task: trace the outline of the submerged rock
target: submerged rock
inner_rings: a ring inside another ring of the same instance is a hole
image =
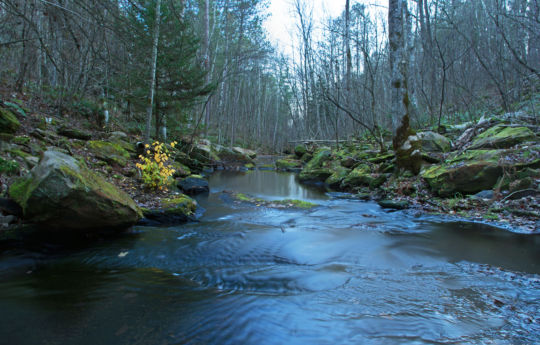
[[[409,202],[405,200],[400,201],[390,200],[382,200],[378,201],[378,203],[382,208],[387,208],[401,210],[405,209],[409,207]]]
[[[185,193],[189,195],[194,195],[204,193],[209,193],[209,186],[208,181],[199,175],[191,175],[178,181],[178,187]]]
[[[23,219],[49,229],[58,230],[99,231],[110,229],[124,229],[136,223],[141,216],[140,210],[133,200],[124,192],[109,183],[102,177],[88,169],[85,164],[68,155],[55,151],[50,150],[45,152],[39,164],[26,176],[18,180],[10,186],[9,194],[21,207],[23,211]]]

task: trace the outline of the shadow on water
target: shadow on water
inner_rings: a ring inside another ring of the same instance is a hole
[[[519,235],[479,224],[437,221],[411,217],[403,212],[386,213],[376,203],[330,197],[321,190],[299,185],[292,174],[257,171],[248,173],[219,172],[210,177],[211,193],[197,199],[206,210],[199,222],[166,228],[136,227],[134,233],[97,241],[66,244],[36,240],[33,246],[5,248],[0,254],[0,343],[19,344],[433,344],[532,344],[540,338],[540,316],[539,237]],[[313,210],[272,209],[236,202],[221,197],[222,190],[232,190],[267,199],[282,198],[306,199],[321,205]]]

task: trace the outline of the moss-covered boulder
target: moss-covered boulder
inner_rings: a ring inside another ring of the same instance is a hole
[[[329,168],[315,168],[310,170],[304,169],[302,170],[298,176],[299,180],[302,182],[308,182],[312,183],[323,182],[330,177],[333,173],[333,171]]]
[[[85,140],[85,141],[90,139],[92,135],[89,133],[79,129],[72,127],[62,126],[58,128],[57,133],[62,136],[73,139]]]
[[[124,149],[120,144],[111,142],[101,141],[89,141],[87,144],[87,148],[99,159],[107,163],[112,165],[116,165],[122,167],[126,166],[127,162],[130,157],[129,152]]]
[[[246,154],[238,152],[233,149],[222,147],[218,153],[217,152],[218,159],[227,164],[237,164],[242,165],[250,163],[254,163],[252,159]]]
[[[313,158],[307,163],[304,169],[305,170],[311,170],[319,168],[321,168],[325,162],[331,160],[331,150],[328,148],[323,148],[319,149],[313,154]]]
[[[124,229],[136,223],[142,215],[140,210],[132,199],[124,192],[109,183],[102,177],[88,169],[85,164],[63,153],[49,150],[45,152],[39,164],[26,176],[13,183],[9,189],[9,196],[20,205],[23,211],[23,219],[49,229],[58,230],[100,231],[112,229]]]
[[[171,164],[174,170],[173,177],[176,178],[183,178],[187,177],[191,175],[191,172],[189,168],[185,165],[174,160]]]
[[[178,180],[178,187],[185,193],[189,195],[194,195],[204,193],[209,193],[209,186],[208,181],[199,175],[192,175],[185,178]]]
[[[204,164],[200,161],[191,157],[184,152],[178,150],[174,150],[172,154],[172,159],[176,162],[180,163],[188,167],[191,172],[192,173],[196,174],[202,172],[204,168]]]
[[[197,207],[197,202],[185,194],[181,194],[173,197],[167,198],[161,200],[161,208],[157,209],[144,209],[143,211],[144,219],[138,224],[145,225],[173,225],[182,223],[194,219],[193,216]]]
[[[300,158],[306,154],[307,152],[307,150],[305,146],[303,145],[298,145],[294,147],[294,152],[296,156],[296,157]]]
[[[343,188],[347,188],[361,186],[369,186],[373,182],[374,178],[372,175],[370,166],[366,164],[361,164],[354,169],[348,174],[346,178],[343,179],[341,187]]]
[[[504,125],[498,125],[488,129],[484,132],[476,136],[469,149],[505,148],[509,148],[520,143],[537,139],[534,133],[528,127],[512,127]]]
[[[485,190],[491,189],[495,184],[503,172],[503,165],[499,164],[499,160],[507,153],[505,150],[469,150],[449,160],[443,164],[433,166],[422,171],[421,175],[435,192],[442,196],[452,196],[456,193],[469,194],[473,194]]]
[[[215,162],[215,161],[219,161],[221,157],[219,157],[219,156],[212,147],[210,143],[209,145],[199,143],[199,144],[195,145],[192,150],[190,155],[194,158],[206,163]]]
[[[19,128],[20,127],[20,123],[17,118],[10,110],[0,107],[0,133],[4,133],[11,134],[15,133]]]
[[[286,158],[278,160],[275,163],[276,169],[284,171],[296,171],[300,170],[302,166],[302,162],[291,158]]]
[[[341,166],[335,166],[333,170],[332,171],[332,175],[331,175],[325,180],[325,184],[326,184],[331,188],[335,189],[339,189],[344,179],[347,177],[351,170]]]
[[[449,152],[452,147],[451,141],[443,135],[430,131],[422,132],[417,133],[417,137],[419,138],[422,151],[427,152]]]
[[[252,150],[246,149],[239,147],[234,147],[231,149],[235,152],[248,157],[251,159],[255,159],[257,155],[257,153],[256,152]]]

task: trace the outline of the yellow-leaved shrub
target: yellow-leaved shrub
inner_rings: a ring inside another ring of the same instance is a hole
[[[140,162],[135,165],[140,171],[143,184],[145,188],[160,190],[166,190],[169,183],[169,180],[175,171],[170,165],[169,158],[170,160],[170,155],[166,145],[158,141],[156,141],[151,144],[153,145],[145,144],[145,155],[139,155]],[[173,147],[178,143],[175,141],[169,144]]]

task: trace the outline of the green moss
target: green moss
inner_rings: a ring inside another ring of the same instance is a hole
[[[168,198],[161,200],[161,203],[165,209],[165,213],[183,214],[188,216],[193,214],[197,208],[197,204],[195,200],[184,194],[171,198]]]
[[[23,151],[19,149],[12,149],[8,151],[11,155],[17,157],[26,158],[31,156],[30,154]]]
[[[310,209],[318,206],[317,204],[311,203],[306,201],[293,199],[285,199],[277,202],[279,204],[291,207],[299,208],[304,209]]]
[[[9,188],[8,192],[11,198],[17,202],[23,209],[25,209],[28,198],[31,192],[36,186],[32,186],[32,178],[23,177],[18,179],[13,182]]]
[[[96,141],[88,141],[87,146],[91,152],[95,154],[97,158],[106,162],[110,164],[115,164],[123,167],[127,164],[127,160],[131,157],[130,156],[129,152],[124,149],[120,144],[114,142]]]
[[[12,112],[7,109],[1,108],[0,106],[0,132],[5,133],[12,134],[16,132],[19,128],[20,127],[20,123],[16,117]]]
[[[237,193],[234,195],[237,200],[241,201],[250,202],[254,200],[254,199],[250,197],[245,194],[241,193]]]
[[[329,161],[331,158],[331,153],[330,149],[326,148],[321,148],[314,153],[313,157],[306,165],[305,169],[308,170],[313,170],[319,168],[321,168],[325,162]]]
[[[27,136],[16,136],[18,137],[14,137],[12,141],[13,141],[14,144],[21,145],[28,145],[30,141],[30,138]]]
[[[256,166],[252,163],[247,163],[249,164],[245,164],[244,167],[248,169],[254,169],[255,167]]]
[[[508,148],[522,142],[536,139],[534,134],[528,127],[508,127],[504,125],[497,125],[478,135],[472,143],[471,148],[475,149],[482,148]]]
[[[13,160],[7,160],[1,157],[0,158],[0,174],[4,175],[13,175],[19,172],[20,171],[20,167],[19,163]]]
[[[302,163],[296,160],[290,159],[279,159],[281,160],[277,160],[275,163],[277,169],[286,170],[290,169],[299,168],[302,166]]]

